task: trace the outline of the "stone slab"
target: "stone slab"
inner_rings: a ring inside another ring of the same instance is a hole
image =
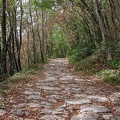
[[[87,112],[92,111],[90,112],[98,113],[109,112],[110,110],[103,106],[93,105],[86,105],[84,106],[83,106],[80,108],[80,112]]]
[[[42,117],[38,120],[65,120],[65,119],[56,115],[46,115]]]
[[[98,120],[99,116],[98,114],[89,112],[90,113],[82,113],[74,116],[69,120]]]
[[[91,100],[89,99],[81,99],[79,100],[74,100],[66,101],[67,104],[75,104],[73,105],[82,104],[86,104],[91,103]]]

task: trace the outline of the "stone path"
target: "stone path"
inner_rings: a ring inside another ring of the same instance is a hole
[[[110,85],[104,85],[100,84],[100,82],[88,79],[83,79],[79,76],[76,75],[72,73],[68,66],[68,62],[67,59],[54,59],[49,62],[49,63],[45,65],[45,79],[41,80],[41,79],[36,80],[36,82],[27,84],[24,85],[24,90],[17,88],[22,93],[15,97],[13,93],[13,95],[9,95],[9,109],[3,108],[0,105],[0,120],[54,120],[120,120],[120,94],[119,90],[113,90],[108,86]],[[0,101],[4,101],[4,97],[0,96]]]

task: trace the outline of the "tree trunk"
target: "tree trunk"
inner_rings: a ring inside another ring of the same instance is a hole
[[[105,30],[103,21],[101,12],[98,7],[98,4],[96,0],[93,0],[95,11],[99,22],[99,26],[101,31],[103,42],[103,47],[105,47]]]
[[[3,74],[7,74],[7,49],[6,36],[6,0],[2,0],[2,27],[1,25],[2,33],[2,47],[3,45],[2,52],[2,72]]]

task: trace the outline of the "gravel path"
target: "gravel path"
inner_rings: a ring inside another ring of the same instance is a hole
[[[49,63],[45,65],[45,79],[39,79],[34,82],[27,84],[23,85],[25,89],[15,88],[19,91],[17,92],[22,91],[17,96],[11,95],[10,95],[8,107],[10,109],[7,109],[0,107],[0,120],[54,120],[120,120],[120,94],[119,90],[112,90],[112,88],[108,85],[104,83],[90,79],[83,79],[79,76],[74,74],[68,66],[68,62],[67,59],[54,59],[49,62]],[[0,101],[4,101],[4,97],[0,96]]]

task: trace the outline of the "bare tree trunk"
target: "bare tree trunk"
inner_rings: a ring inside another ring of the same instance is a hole
[[[33,43],[33,60],[34,64],[35,64],[37,60],[36,59],[36,47],[35,44],[36,46],[35,35],[33,23],[33,19],[31,10],[30,5],[31,1],[30,3],[30,0],[29,1],[29,11],[31,22],[32,35]]]
[[[40,46],[39,44],[40,49],[40,53],[41,61],[44,62],[43,54],[42,47],[42,40],[40,34],[39,30],[40,32],[39,25],[40,27],[39,22],[39,17],[37,9],[36,10],[36,14],[38,23],[37,28],[38,35]]]
[[[22,70],[21,65],[20,55],[22,42],[22,25],[23,21],[22,23],[23,11],[22,4],[22,0],[20,0],[20,6],[21,12],[20,25],[20,32],[19,30],[20,36],[19,48],[18,53],[18,61],[20,72]]]
[[[105,47],[105,30],[103,21],[101,12],[98,7],[98,4],[96,0],[93,0],[95,10],[99,23],[99,25],[101,32],[103,40],[103,47]]]
[[[30,43],[28,42],[30,41],[29,38],[29,29],[28,27],[27,34],[27,60],[29,68],[31,64],[30,63],[30,56],[29,49],[30,51],[29,46]]]
[[[2,27],[1,25],[2,33],[2,46],[3,44],[2,53],[2,74],[7,74],[7,49],[6,36],[6,0],[2,0]]]
[[[45,36],[44,29],[44,13],[42,9],[42,35],[41,48],[41,54],[42,62],[46,61],[44,59],[44,40]]]

